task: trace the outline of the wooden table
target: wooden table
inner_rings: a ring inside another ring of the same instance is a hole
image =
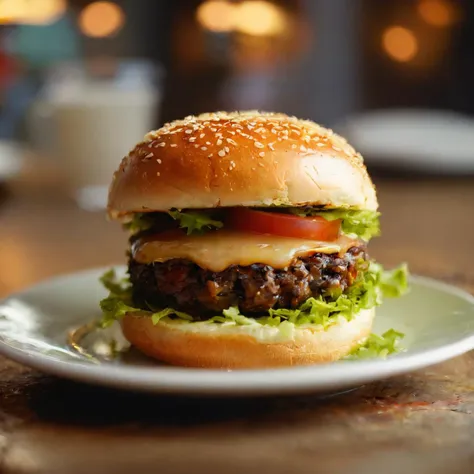
[[[92,387],[57,379],[0,358],[0,472],[11,473],[159,473],[280,473],[309,472],[383,474],[392,473],[473,473],[474,466],[474,356],[470,354],[420,372],[365,386],[345,394],[323,399],[309,394],[301,397],[229,400],[147,396]],[[117,225],[106,222],[102,215],[78,210],[69,200],[57,198],[57,190],[21,183],[0,209],[0,295],[4,296],[46,277],[94,266],[123,262],[126,239]],[[474,179],[391,181],[384,179],[378,183],[384,235],[371,244],[372,254],[388,266],[407,260],[413,272],[439,277],[474,292],[474,275],[472,249],[474,242]]]

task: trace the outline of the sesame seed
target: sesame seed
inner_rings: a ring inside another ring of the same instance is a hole
[[[207,147],[203,146],[202,145],[201,150],[206,151],[207,149]]]
[[[234,136],[236,132],[233,131],[229,131],[230,134]]]
[[[233,139],[227,138],[226,141],[231,144],[236,146],[237,144]]]
[[[260,162],[257,164],[262,167],[264,167],[264,164]]]
[[[185,132],[186,134],[190,134],[194,132],[193,131],[192,129],[186,129]]]
[[[175,144],[172,144],[169,146],[173,147],[177,147],[179,145]]]
[[[167,144],[165,142],[161,142],[157,144],[157,147],[163,147]]]
[[[162,163],[162,160],[161,159],[157,159],[157,163],[160,164]]]
[[[265,156],[265,152],[260,152],[259,155],[260,157],[264,157]]]
[[[144,157],[148,159],[154,156],[154,154],[153,153],[149,153],[149,154]]]
[[[264,148],[264,145],[263,144],[259,142],[255,142],[254,145],[258,148]]]
[[[207,156],[209,158],[210,158],[214,155],[212,153]]]
[[[155,174],[159,177],[160,176],[160,172],[158,172]]]
[[[207,145],[209,145],[210,147],[211,143],[212,142],[207,141],[206,144]]]
[[[224,148],[227,154],[228,153],[229,153],[230,150],[229,147],[225,146]]]
[[[307,149],[303,144],[302,146],[301,144],[300,149],[302,152],[306,152],[307,150]]]
[[[196,141],[196,137],[190,137],[189,140],[189,142],[195,142]]]
[[[316,146],[320,147],[324,147],[325,145],[325,144],[320,142],[316,144],[318,145]]]
[[[224,149],[223,149],[219,151],[218,154],[220,157],[224,157],[226,153]]]
[[[222,139],[218,139],[216,143],[218,147],[219,146],[222,145],[223,142]]]
[[[201,137],[201,139],[205,137],[205,133],[201,133],[199,137],[200,139]]]
[[[275,150],[274,146],[274,142],[268,144],[269,148],[273,151]]]
[[[199,148],[201,146],[198,144],[194,144],[195,149],[196,148]]]

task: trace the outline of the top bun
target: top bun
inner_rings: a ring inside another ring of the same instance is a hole
[[[171,209],[228,207],[233,206],[297,206],[314,205],[332,208],[349,207],[356,209],[376,210],[378,206],[375,190],[361,157],[343,138],[314,123],[285,115],[251,111],[230,113],[222,112],[192,116],[165,125],[157,131],[150,132],[122,161],[113,178],[109,191],[108,212],[113,219],[135,212],[164,211]]]

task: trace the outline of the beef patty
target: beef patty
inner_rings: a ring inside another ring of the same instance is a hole
[[[354,247],[341,257],[336,254],[329,255],[318,253],[308,257],[295,259],[287,270],[275,269],[269,265],[255,264],[246,267],[234,265],[221,272],[208,271],[187,260],[175,259],[160,263],[142,264],[131,259],[129,263],[130,278],[133,288],[133,297],[135,305],[144,309],[152,307],[170,307],[204,318],[209,315],[214,315],[231,306],[238,306],[241,312],[245,314],[265,313],[272,308],[297,308],[308,298],[319,296],[336,297],[347,289],[354,281],[358,272],[366,270],[368,265],[365,247]]]

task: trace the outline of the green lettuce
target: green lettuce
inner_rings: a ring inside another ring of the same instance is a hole
[[[186,229],[187,235],[205,232],[214,228],[219,228],[223,227],[223,222],[211,219],[207,213],[203,211],[197,211],[181,212],[177,210],[173,210],[168,212],[171,217],[179,222],[180,228]]]
[[[208,323],[231,323],[239,325],[258,324],[278,327],[285,323],[282,329],[305,325],[317,325],[326,328],[336,322],[338,317],[343,317],[349,320],[359,311],[372,308],[381,304],[384,297],[398,297],[408,290],[408,272],[405,264],[400,267],[386,273],[380,264],[371,261],[368,271],[360,273],[357,279],[347,292],[340,295],[334,299],[326,299],[321,296],[307,299],[298,309],[271,309],[268,315],[256,318],[250,318],[240,313],[238,307],[232,307],[209,319]],[[101,324],[107,326],[117,319],[121,318],[127,313],[145,313],[152,318],[154,324],[158,323],[162,318],[173,316],[186,321],[193,321],[193,317],[186,313],[170,308],[157,310],[151,307],[146,312],[142,309],[133,307],[130,284],[127,279],[118,279],[114,271],[110,270],[101,278],[101,282],[109,291],[109,296],[101,301],[100,305],[104,315]]]
[[[163,318],[170,315],[174,315],[186,320],[192,320],[193,318],[185,313],[173,310],[169,308],[157,311],[150,307],[147,311],[133,306],[132,297],[132,290],[128,278],[118,279],[115,270],[111,269],[99,278],[104,287],[109,291],[109,295],[100,301],[100,305],[103,315],[101,322],[102,327],[109,327],[113,322],[122,318],[128,313],[145,313],[152,318],[153,323],[156,324]]]
[[[390,329],[381,335],[371,334],[363,344],[352,351],[346,358],[354,360],[359,359],[381,358],[385,358],[389,355],[399,352],[400,348],[399,344],[405,335],[393,329]]]
[[[153,213],[134,213],[129,221],[123,224],[123,227],[131,233],[134,234],[147,230],[153,226]]]
[[[372,238],[380,235],[380,226],[379,221],[380,213],[375,211],[365,210],[336,209],[330,210],[326,210],[311,208],[289,208],[290,212],[301,217],[318,216],[322,217],[330,221],[340,219],[342,220],[341,227],[343,232],[348,235],[355,235],[366,241]]]
[[[213,228],[221,228],[224,224],[220,221],[211,219],[206,211],[195,211],[183,212],[176,210],[171,210],[167,212],[174,220],[178,221],[181,228],[185,229],[188,235],[202,233]],[[135,213],[128,222],[124,223],[124,227],[133,234],[148,230],[153,227],[154,221],[154,213]]]

